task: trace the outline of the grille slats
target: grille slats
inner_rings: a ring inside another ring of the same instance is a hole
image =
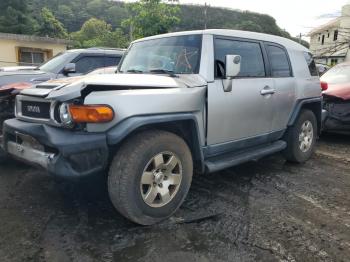
[[[25,117],[35,118],[44,119],[50,119],[50,103],[48,102],[27,101],[26,101],[22,101],[22,115]]]

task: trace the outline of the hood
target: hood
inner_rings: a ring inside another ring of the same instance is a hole
[[[16,71],[0,72],[0,86],[11,84],[17,82],[30,82],[35,83],[46,81],[54,77],[51,73],[47,73],[43,71],[37,70],[19,70],[21,71]]]
[[[344,100],[350,100],[350,83],[346,83],[344,84],[328,84],[328,89],[322,92],[324,94],[322,95],[334,97]]]
[[[31,75],[35,76],[43,74],[45,74],[45,72],[40,70],[33,70],[27,69],[29,70],[21,70],[5,71],[0,71],[0,77],[4,76],[8,76],[25,75]]]
[[[30,70],[33,70],[37,68],[37,66],[7,66],[5,67],[0,67],[0,72],[19,71]]]
[[[84,89],[89,88],[93,91],[104,90],[109,89],[114,90],[147,89],[181,88],[191,88],[201,86],[205,86],[207,83],[200,75],[181,75],[178,77],[172,77],[164,75],[144,74],[100,74],[98,75],[88,75],[81,77],[76,77],[68,79],[60,79],[36,85],[36,88],[23,90],[21,93],[27,95],[45,97],[48,99],[53,99],[59,101],[67,101],[81,96]],[[48,84],[54,84],[54,89],[47,89]]]

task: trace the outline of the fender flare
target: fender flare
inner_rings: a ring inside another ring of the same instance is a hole
[[[297,101],[293,111],[290,118],[288,122],[288,126],[293,126],[297,119],[301,111],[305,106],[312,105],[317,105],[317,111],[319,111],[319,114],[316,114],[317,121],[319,124],[322,123],[322,112],[323,98],[321,97],[316,97],[314,98],[302,99]],[[321,127],[320,125],[320,127],[319,130]]]
[[[194,125],[195,129],[190,132],[195,136],[192,139],[192,146],[190,145],[194,155],[194,161],[199,161],[199,172],[204,172],[204,156],[202,148],[200,136],[199,127],[197,120],[193,113],[181,113],[177,114],[148,115],[134,116],[126,119],[119,123],[115,126],[108,130],[106,138],[107,140],[107,145],[114,146],[120,143],[128,136],[133,132],[140,128],[147,126],[185,121],[190,121]]]

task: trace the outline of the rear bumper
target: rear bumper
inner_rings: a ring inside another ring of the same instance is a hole
[[[47,170],[49,173],[62,178],[76,178],[95,174],[106,169],[108,162],[108,158],[109,152],[106,140],[106,136],[103,134],[80,132],[73,131],[52,127],[42,124],[30,123],[15,119],[5,121],[3,128],[3,138],[2,144],[6,153],[15,158],[33,165],[39,166]],[[22,136],[33,138],[33,145],[24,141]]]

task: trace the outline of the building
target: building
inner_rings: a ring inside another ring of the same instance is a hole
[[[0,33],[0,66],[32,65],[36,65],[40,64],[49,59],[58,53],[66,50],[70,42],[67,40],[50,38],[46,37],[42,37],[27,35],[10,34],[4,33]]]
[[[310,49],[314,56],[317,62],[322,64],[333,65],[344,61],[348,55],[350,40],[350,1],[347,2],[349,3],[342,7],[341,16],[313,30],[309,33],[310,39]],[[350,57],[350,51],[349,54]]]

